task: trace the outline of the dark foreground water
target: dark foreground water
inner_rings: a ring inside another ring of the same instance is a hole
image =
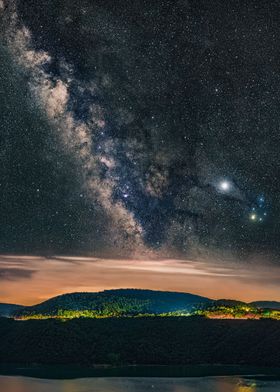
[[[280,381],[264,379],[258,379],[234,376],[218,377],[182,378],[127,378],[123,377],[117,378],[89,378],[66,380],[61,380],[39,379],[29,377],[17,376],[0,376],[0,391],[3,392],[147,392],[151,391],[168,392],[265,392],[280,392]]]

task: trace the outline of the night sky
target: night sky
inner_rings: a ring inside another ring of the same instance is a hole
[[[279,162],[280,140],[280,3],[272,0],[171,0],[78,0],[0,0],[0,235],[0,253],[52,257],[56,255],[78,255],[106,258],[147,259],[214,260],[225,265],[235,263],[243,267],[257,263],[268,268],[278,266],[280,250],[279,232],[280,218],[280,166]],[[0,267],[0,280],[10,268],[6,259],[5,266]]]

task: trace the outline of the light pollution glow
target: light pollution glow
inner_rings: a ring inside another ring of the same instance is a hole
[[[279,286],[280,276],[280,268],[273,265],[263,267],[259,264],[241,265],[204,261],[178,260],[174,259],[148,260],[135,260],[107,259],[88,257],[53,257],[49,258],[38,256],[8,256],[2,255],[0,259],[0,302],[14,303],[30,305],[41,302],[53,296],[71,292],[93,292],[116,288],[136,288],[188,292],[205,296],[215,299],[220,298],[231,298],[245,301],[264,300],[280,300]]]

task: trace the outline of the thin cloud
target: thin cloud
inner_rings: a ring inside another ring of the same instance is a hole
[[[0,280],[3,281],[3,280],[10,281],[15,281],[23,279],[30,279],[36,271],[34,270],[19,268],[0,268]]]

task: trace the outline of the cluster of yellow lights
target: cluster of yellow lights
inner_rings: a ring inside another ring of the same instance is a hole
[[[253,383],[250,385],[242,385],[238,386],[238,388],[237,392],[248,392],[252,391],[250,392],[256,391],[256,385],[257,384]]]

